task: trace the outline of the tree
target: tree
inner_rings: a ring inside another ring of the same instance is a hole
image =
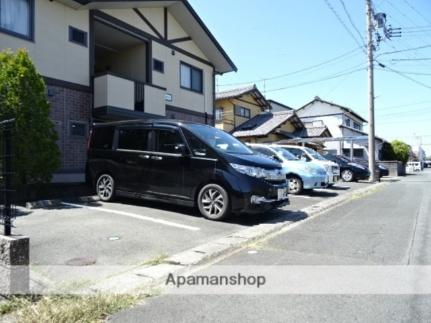
[[[384,142],[382,148],[382,160],[391,161],[396,159],[395,153],[392,145],[390,144],[392,143]]]
[[[410,150],[410,146],[403,142],[398,140],[395,140],[391,142],[392,149],[393,147],[394,155],[395,159],[404,163],[408,163],[407,162],[409,158]]]
[[[0,120],[15,119],[15,125],[12,133],[13,141],[13,155],[14,178],[18,185],[33,183],[49,182],[53,172],[60,166],[60,153],[56,142],[58,138],[53,122],[49,119],[50,106],[46,96],[46,88],[42,76],[38,73],[29,56],[25,50],[21,49],[14,53],[9,50],[0,52]]]

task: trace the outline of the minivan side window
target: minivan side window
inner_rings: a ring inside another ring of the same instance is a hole
[[[173,129],[161,129],[156,131],[157,134],[156,149],[157,152],[167,153],[178,154],[182,152],[181,147],[182,145],[184,148],[184,143],[182,138],[180,134],[177,130]]]
[[[194,155],[200,157],[206,157],[208,154],[208,148],[206,144],[204,143],[198,138],[193,134],[186,130],[183,130],[184,135],[193,154]]]
[[[148,145],[149,129],[137,128],[120,128],[119,130],[118,143],[117,148],[126,150],[147,151],[148,149]]]
[[[114,127],[107,126],[105,127],[98,127],[93,129],[90,144],[90,148],[95,149],[112,149],[114,133],[115,129]]]

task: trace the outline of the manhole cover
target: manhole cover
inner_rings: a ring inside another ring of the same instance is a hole
[[[66,261],[66,265],[71,266],[88,266],[93,265],[96,263],[96,259],[89,257],[80,257],[76,258],[73,258]]]

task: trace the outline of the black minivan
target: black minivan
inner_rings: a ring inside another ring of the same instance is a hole
[[[197,206],[204,217],[213,220],[220,220],[232,213],[258,213],[288,204],[287,187],[286,180],[281,171],[281,166],[276,162],[256,154],[241,142],[226,132],[207,125],[166,119],[152,120],[121,121],[94,125],[88,145],[87,179],[96,189],[98,195],[102,201],[111,201],[116,195],[175,203],[187,206]]]

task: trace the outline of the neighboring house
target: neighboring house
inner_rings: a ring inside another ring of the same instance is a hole
[[[270,109],[269,103],[255,85],[246,87],[233,89],[216,93],[216,121],[215,123],[216,127],[230,133],[234,129],[262,112]]]
[[[295,138],[297,133],[303,131],[304,125],[293,110],[292,111],[270,112],[263,112],[238,126],[232,132],[233,135],[243,141],[249,143],[273,143],[288,138]]]
[[[96,121],[158,117],[185,119],[210,124],[214,124],[214,111],[215,75],[233,71],[236,67],[187,1],[137,0],[133,1],[39,0],[1,0],[0,31],[0,49],[27,48],[38,70],[44,77],[47,84],[47,93],[52,109],[51,115],[60,138],[58,143],[62,153],[61,176],[55,176],[56,181],[82,180],[86,161],[86,142],[91,124]]]
[[[363,131],[364,125],[367,121],[353,110],[347,107],[320,99],[319,97],[314,97],[316,98],[296,111],[298,115],[305,124],[318,122],[323,124],[327,127],[333,138],[346,138],[346,141],[328,141],[325,143],[326,149],[333,154],[350,156],[351,149],[353,146],[353,156],[359,158],[367,158],[368,154],[368,148],[367,133]],[[376,137],[376,158],[379,159],[380,153],[384,140],[380,138]]]
[[[286,105],[276,101],[272,100],[268,100],[268,104],[269,103],[271,107],[271,111],[274,112],[286,111],[290,111],[294,110],[294,109]]]

